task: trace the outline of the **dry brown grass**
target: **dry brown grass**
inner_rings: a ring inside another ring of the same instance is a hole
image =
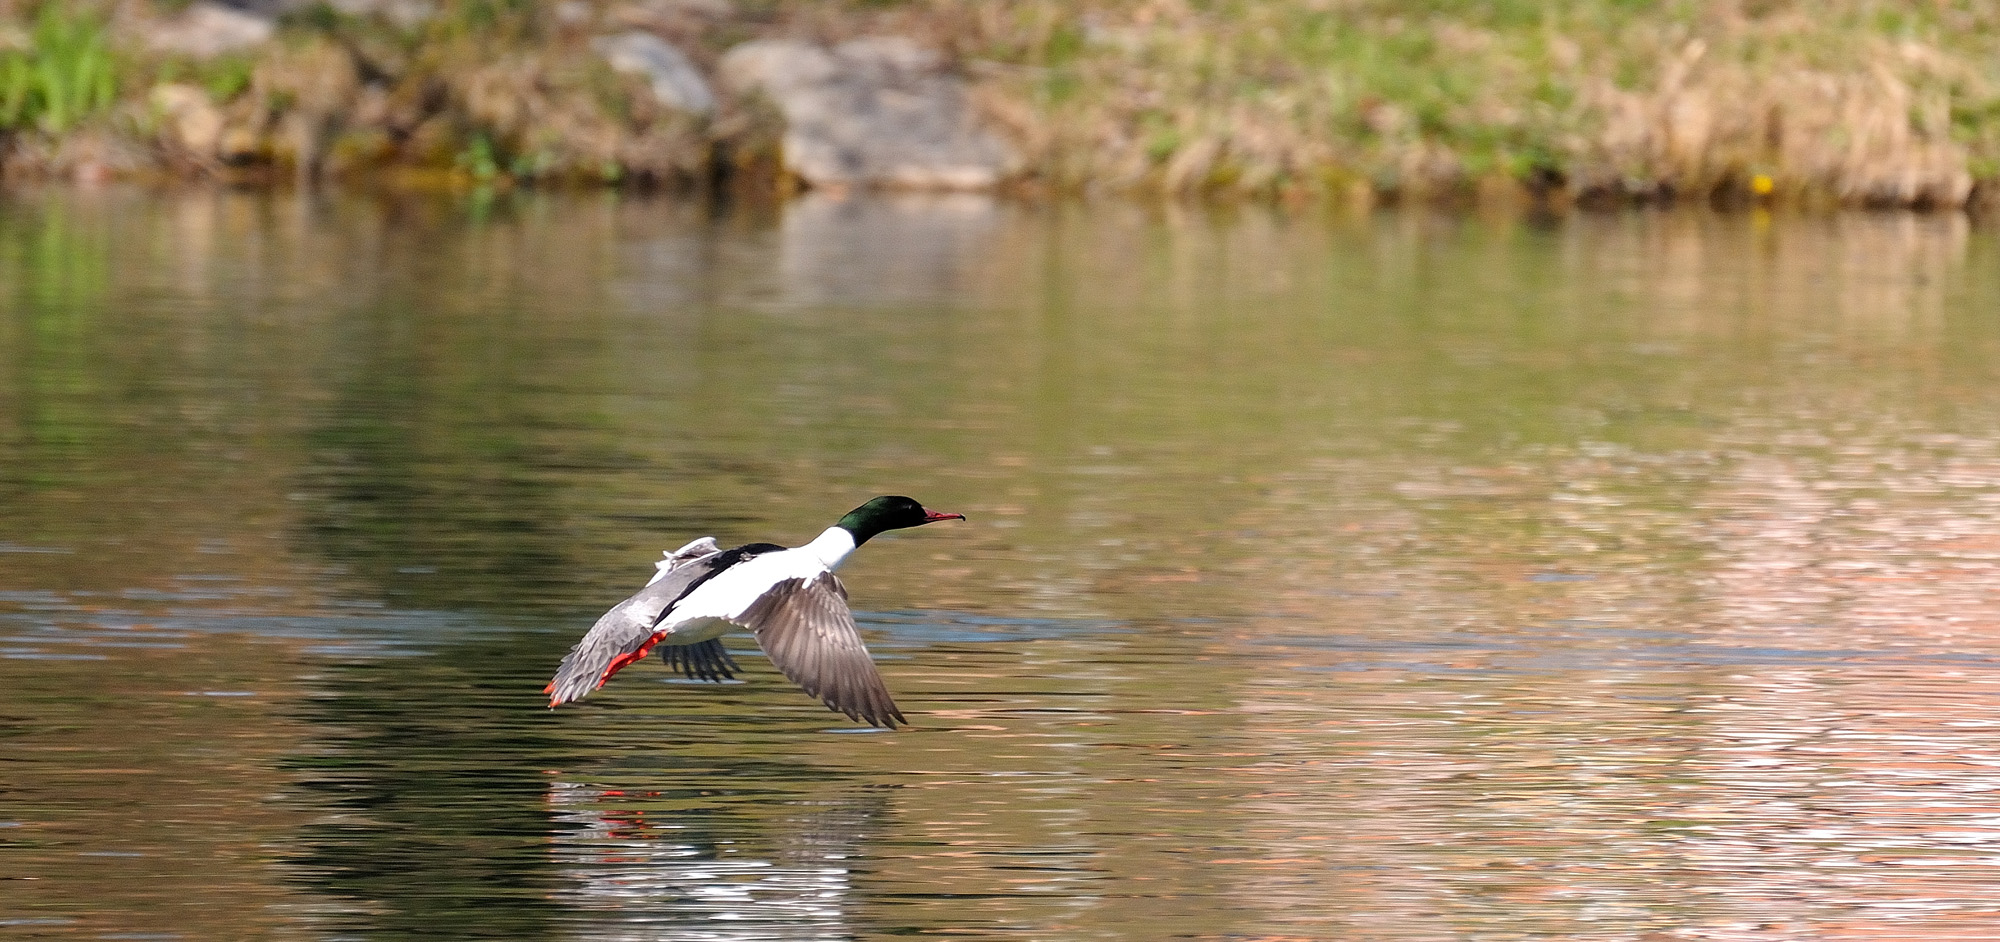
[[[1493,177],[1535,185],[1557,183],[1570,195],[1771,197],[1858,203],[1960,205],[2000,169],[2000,7],[1978,0],[1896,4],[1865,0],[1743,0],[1637,5],[1598,0],[1535,4],[1460,0],[1257,3],[1252,0],[1108,0],[1080,5],[1049,0],[932,0],[925,9],[952,24],[959,50],[1024,133],[1042,177],[1054,183],[1188,190],[1312,191],[1363,185],[1375,191],[1412,194],[1464,192]]]

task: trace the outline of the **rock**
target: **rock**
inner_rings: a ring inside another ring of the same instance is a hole
[[[148,151],[123,136],[96,129],[87,128],[53,138],[35,137],[14,141],[0,160],[0,176],[67,177],[79,183],[97,183],[151,169],[157,166]]]
[[[343,14],[359,17],[378,16],[398,27],[405,29],[413,29],[426,23],[435,18],[438,12],[438,4],[432,0],[330,0],[330,5]]]
[[[720,68],[724,82],[738,91],[763,93],[777,106],[787,125],[783,139],[784,165],[810,184],[829,186],[868,185],[936,189],[990,188],[1017,167],[1018,157],[1007,143],[979,125],[961,80],[945,71],[940,56],[900,36],[856,39],[831,49],[798,41],[762,40],[738,45],[725,55]]]
[[[270,94],[288,99],[288,106],[274,116],[282,133],[273,140],[279,160],[288,160],[303,178],[315,177],[332,141],[336,139],[360,100],[363,86],[360,64],[349,47],[324,38],[292,43],[265,56],[259,67],[256,82]]]
[[[599,38],[592,44],[612,68],[620,72],[642,76],[649,81],[655,98],[668,108],[700,115],[714,113],[716,101],[709,84],[692,62],[676,48],[648,31],[634,30]]]
[[[638,0],[614,5],[605,10],[602,21],[633,29],[647,29],[666,36],[686,36],[699,34],[707,28],[731,20],[736,12],[730,0]]]
[[[258,46],[271,40],[275,33],[275,23],[272,19],[209,0],[198,0],[178,15],[154,26],[147,33],[146,42],[154,51],[181,54],[203,59]]]
[[[680,17],[694,17],[713,20],[727,20],[736,13],[732,0],[638,0],[614,8],[612,13],[613,17],[637,20],[656,20]]]
[[[269,20],[274,20],[287,15],[298,12],[315,4],[319,0],[212,0],[222,5]]]
[[[181,83],[156,85],[149,95],[150,103],[161,118],[163,130],[171,140],[192,154],[206,158],[215,156],[225,124],[225,116],[201,88]]]
[[[268,148],[264,137],[254,129],[246,126],[234,126],[226,129],[218,141],[216,155],[223,163],[235,166],[247,165],[264,160],[268,155]]]

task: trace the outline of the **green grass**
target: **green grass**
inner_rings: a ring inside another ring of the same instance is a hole
[[[0,54],[0,129],[35,127],[53,134],[63,133],[95,114],[111,108],[118,90],[113,61],[102,24],[86,15],[78,15],[59,2],[42,6],[29,35],[29,48]]]

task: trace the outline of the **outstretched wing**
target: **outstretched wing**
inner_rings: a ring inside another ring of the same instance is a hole
[[[550,707],[577,700],[603,685],[616,671],[643,658],[665,634],[656,628],[662,614],[695,586],[737,560],[722,553],[710,553],[663,570],[645,588],[607,611],[569,652],[544,692],[550,695]]]
[[[892,728],[899,722],[908,723],[890,695],[859,635],[847,601],[847,591],[832,573],[826,572],[812,578],[791,578],[776,583],[733,621],[753,631],[757,641],[775,666],[786,676],[835,711],[876,726]]]

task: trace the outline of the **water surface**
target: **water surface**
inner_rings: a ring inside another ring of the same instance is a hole
[[[548,194],[410,200],[117,190],[16,193],[0,201],[0,938],[22,938],[1085,939],[1984,939],[2000,930],[2000,249],[1992,232],[1953,215],[1589,215],[1551,219],[809,197],[778,208]],[[801,695],[743,645],[740,683],[693,685],[641,664],[579,707],[544,711],[538,690],[575,636],[689,537],[799,542],[872,494],[907,493],[971,520],[881,537],[844,569],[866,635],[914,729],[869,734]]]

